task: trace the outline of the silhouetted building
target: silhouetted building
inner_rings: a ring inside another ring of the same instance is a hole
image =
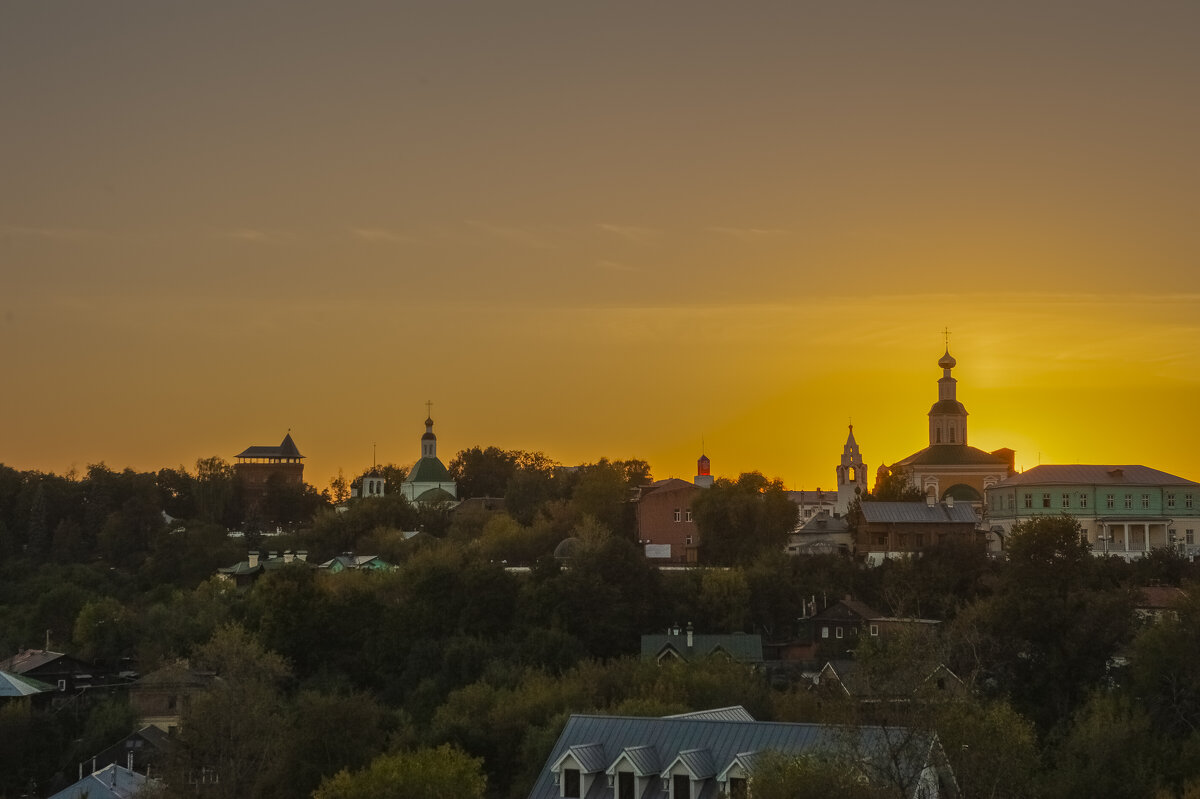
[[[437,440],[433,430],[433,421],[430,415],[425,421],[426,431],[421,439],[421,457],[414,465],[401,486],[401,492],[410,502],[431,504],[445,502],[455,502],[457,498],[457,485],[446,467],[437,456]]]
[[[938,363],[944,374],[938,382],[938,398],[928,413],[929,446],[891,465],[879,468],[880,477],[893,473],[907,474],[909,484],[921,490],[925,497],[935,502],[952,499],[959,503],[968,503],[981,513],[986,489],[1014,473],[1014,452],[1008,448],[987,452],[968,445],[967,411],[956,395],[956,379],[950,375],[957,362],[947,350]]]
[[[273,480],[286,485],[298,487],[303,486],[303,458],[289,432],[278,446],[260,445],[251,446],[235,456],[234,473],[243,488],[247,507],[254,507],[260,504]]]

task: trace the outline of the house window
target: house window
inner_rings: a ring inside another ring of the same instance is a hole
[[[1015,495],[1008,495],[1007,506],[1008,510],[1013,510],[1015,506]]]
[[[1082,493],[1079,496],[1079,506],[1082,508],[1088,508],[1088,498],[1086,494]]]
[[[563,790],[562,797],[578,799],[580,796],[580,771],[577,769],[564,769],[562,782]]]
[[[1185,507],[1191,509],[1193,506],[1192,494],[1184,494],[1185,503]]]
[[[876,546],[886,547],[887,543],[887,533],[882,533],[880,534],[874,534],[874,542]]]
[[[675,507],[673,517],[675,522],[681,522],[682,516],[681,509]]]
[[[629,771],[619,771],[617,777],[617,799],[635,799],[635,776],[633,772]]]
[[[914,534],[914,546],[919,548],[924,546],[924,534]]]
[[[1061,507],[1065,509],[1070,507],[1070,495],[1067,493],[1063,493],[1061,499]]]
[[[1194,530],[1188,528],[1185,532],[1185,543],[1189,546],[1194,545]]]
[[[839,625],[835,630],[835,636],[838,640],[843,638],[843,628]]]
[[[869,632],[871,636],[876,637],[879,635],[879,626],[876,624],[869,624]]]
[[[685,545],[689,546],[693,544],[693,536],[689,535],[685,537]]]
[[[1051,506],[1050,499],[1050,495],[1047,493],[1043,493],[1042,498],[1042,508],[1050,508]]]
[[[1148,509],[1150,506],[1150,494],[1141,494],[1141,505],[1143,509]]]
[[[1033,506],[1033,501],[1031,492],[1024,494],[1024,507],[1030,510]]]
[[[824,640],[829,638],[829,627],[823,625],[821,629],[821,636]]]
[[[673,775],[672,784],[671,799],[690,799],[691,788],[689,775],[685,774],[677,774]]]
[[[1132,508],[1132,495],[1127,493],[1124,497],[1124,506],[1127,510]]]
[[[685,509],[685,514],[684,521],[690,524],[693,520],[692,516],[692,512],[690,508]]]
[[[1115,494],[1106,494],[1106,507],[1110,509],[1115,507]]]
[[[899,533],[897,536],[897,548],[903,548],[907,546],[907,534]]]
[[[728,781],[728,793],[729,799],[747,799],[748,795],[747,786],[747,782],[745,778],[739,778],[731,777]]]
[[[1166,493],[1166,503],[1168,508],[1175,508],[1175,493]]]

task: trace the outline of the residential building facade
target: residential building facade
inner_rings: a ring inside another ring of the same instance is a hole
[[[1200,483],[1141,465],[1077,465],[1040,465],[1013,476],[987,489],[988,524],[997,535],[1006,538],[1015,524],[1038,516],[1068,514],[1079,522],[1082,535],[1091,546],[1094,554],[1132,559],[1144,556],[1156,548],[1171,548],[1186,556],[1200,554]]]

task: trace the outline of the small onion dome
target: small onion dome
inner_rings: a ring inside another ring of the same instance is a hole
[[[956,366],[956,361],[950,354],[947,349],[942,358],[938,361],[938,365],[944,369],[949,369]]]

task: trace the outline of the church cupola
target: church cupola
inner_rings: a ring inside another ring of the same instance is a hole
[[[943,375],[938,382],[938,399],[929,412],[929,445],[967,445],[967,410],[956,398],[956,379],[952,377],[951,372],[956,365],[956,361],[946,348],[945,353],[938,362],[943,371]]]
[[[427,417],[425,421],[426,431],[421,440],[421,458],[436,458],[436,436],[433,432],[433,421],[431,417]]]

